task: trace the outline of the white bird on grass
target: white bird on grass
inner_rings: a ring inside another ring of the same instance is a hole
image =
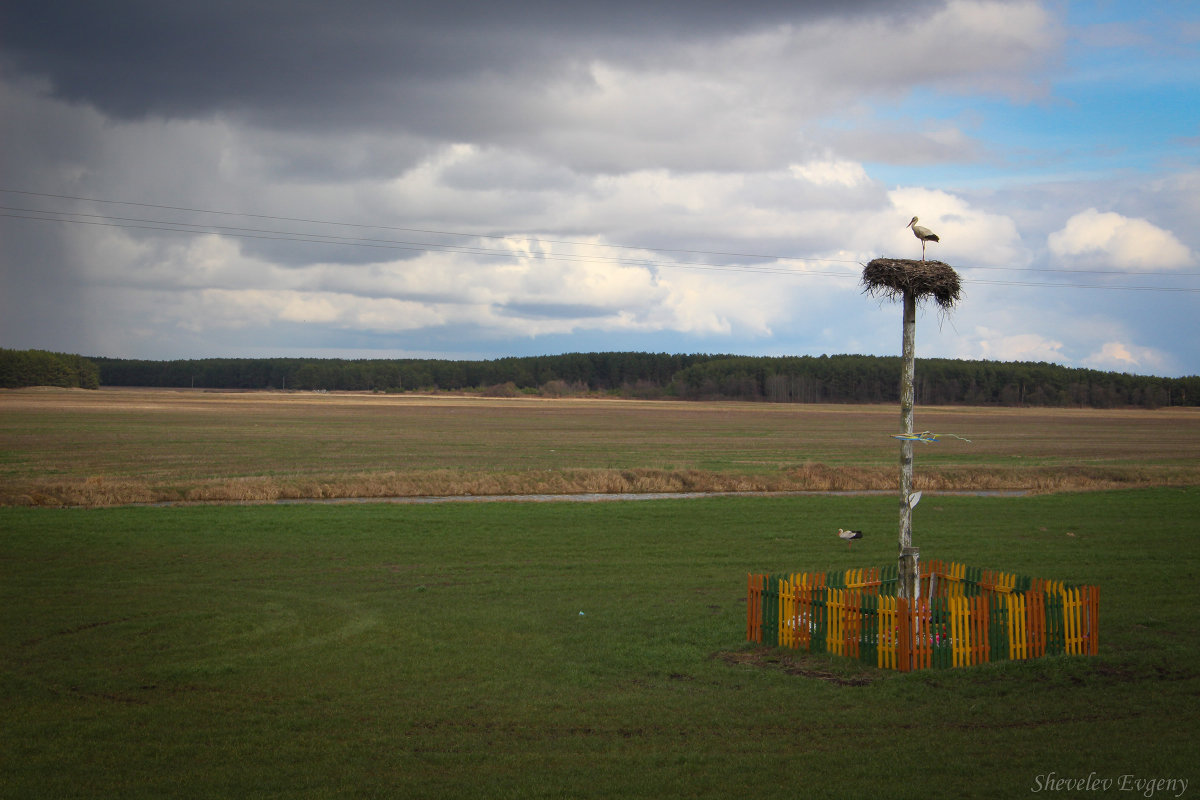
[[[940,242],[938,235],[934,233],[929,229],[923,226],[917,225],[918,217],[914,216],[906,227],[911,227],[914,234],[922,243],[922,261],[925,261],[925,246],[928,241]]]
[[[852,547],[852,540],[864,538],[861,530],[844,530],[839,528],[838,533],[838,537],[847,541],[848,547]]]

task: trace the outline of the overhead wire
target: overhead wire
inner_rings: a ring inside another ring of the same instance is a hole
[[[0,217],[122,228],[196,234],[209,234],[238,238],[423,252],[434,251],[510,259],[524,255],[540,261],[579,263],[599,262],[619,265],[797,275],[818,275],[830,277],[858,277],[856,273],[809,270],[802,271],[765,265],[737,265],[655,260],[613,256],[534,253],[523,254],[518,251],[427,242],[388,240],[225,226],[198,225],[190,223],[65,212],[51,212],[0,206]],[[68,216],[87,217],[92,219],[69,219]]]
[[[0,206],[0,217],[97,226],[223,236],[239,238],[422,252],[437,251],[496,258],[513,258],[523,254],[508,247],[504,249],[403,239],[384,239],[307,231],[292,231],[65,211]],[[758,259],[777,263],[798,262],[862,265],[855,259],[747,253],[590,242],[547,238],[525,234],[487,234],[227,211],[29,191],[0,187],[0,192],[29,196],[193,213],[368,230],[387,230],[471,239],[511,240],[534,239],[539,243],[657,253],[676,253],[697,256]],[[799,269],[763,264],[723,264],[591,254],[551,254],[543,252],[523,253],[534,260],[574,263],[603,263],[648,267],[845,278],[860,278],[857,272]],[[1197,293],[1200,288],[1173,286],[1120,285],[1101,283],[1050,282],[970,278],[970,282],[983,285]],[[1197,277],[1200,273],[1173,271],[1140,271],[1001,266],[962,266],[961,270],[995,271],[1085,275]]]
[[[270,215],[245,212],[236,212],[130,201],[115,200],[17,190],[0,187],[0,192],[50,198],[161,209],[213,215],[238,216],[270,220],[369,229],[405,231],[466,238],[507,239],[525,234],[491,234],[396,226],[383,224],[375,224]],[[824,261],[857,264],[855,259],[810,258],[723,251],[714,251],[606,243],[584,242],[538,237],[539,241],[548,243],[630,250],[648,250],[656,252],[674,252],[697,255],[706,255],[773,260],[779,259]]]

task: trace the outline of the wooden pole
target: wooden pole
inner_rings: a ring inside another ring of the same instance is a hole
[[[912,508],[908,502],[913,490],[913,440],[907,437],[901,440],[900,471],[899,541],[899,596],[915,602],[919,596],[919,584],[918,549],[912,546]],[[902,348],[903,360],[901,382],[901,414],[902,432],[909,435],[914,434],[916,297],[910,289],[903,292],[903,337]]]

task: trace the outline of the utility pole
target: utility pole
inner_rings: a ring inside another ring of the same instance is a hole
[[[915,377],[915,334],[917,305],[923,299],[933,297],[943,310],[947,311],[960,299],[961,287],[957,273],[949,266],[939,261],[878,258],[866,265],[862,280],[866,293],[891,299],[902,299],[902,366],[900,392],[901,408],[901,428],[899,521],[898,596],[912,602],[919,598],[919,549],[912,545],[912,513],[920,494],[913,492]]]
[[[902,294],[903,315],[902,368],[900,392],[902,433],[907,435],[901,442],[900,467],[899,544],[899,596],[912,601],[919,599],[919,548],[912,547],[912,505],[914,461],[914,442],[910,435],[914,433],[916,297],[910,288]]]

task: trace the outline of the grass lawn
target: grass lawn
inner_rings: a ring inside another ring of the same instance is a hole
[[[1200,791],[1200,649],[1194,588],[1200,575],[1200,488],[1172,488],[1003,498],[927,496],[916,512],[913,535],[924,557],[1101,586],[1100,655],[904,674],[886,673],[836,658],[749,647],[744,640],[747,571],[822,570],[895,563],[895,497],[777,497],[582,503],[472,503],[85,509],[0,508],[0,796],[7,798],[580,797],[1014,797],[1032,794],[1049,776],[1112,779],[1110,791],[1085,796],[1144,796],[1118,790],[1119,778],[1188,780],[1190,792]],[[833,535],[838,526],[864,528],[867,537],[850,550]]]

